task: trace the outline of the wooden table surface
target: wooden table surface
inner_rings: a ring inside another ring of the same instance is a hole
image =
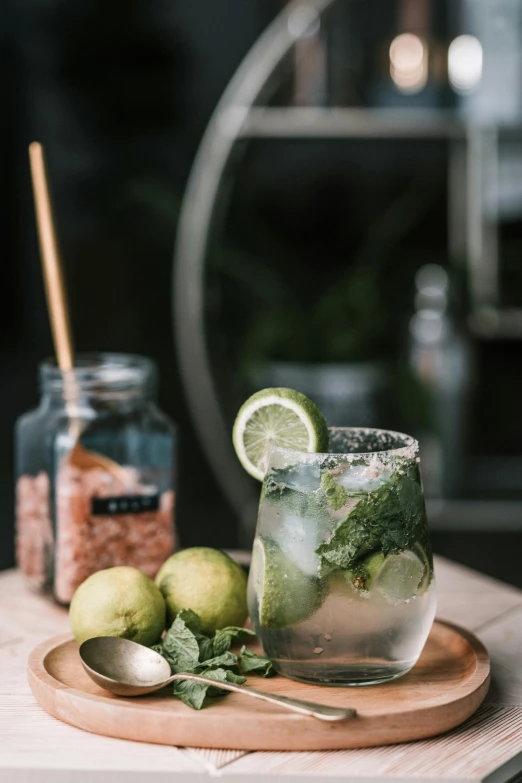
[[[219,777],[235,783],[320,780],[337,781],[419,781],[424,780],[501,782],[522,779],[522,591],[440,558],[436,562],[439,602],[438,615],[474,631],[488,648],[492,661],[493,682],[484,706],[465,725],[443,737],[407,744],[360,750],[298,753],[223,751],[168,747],[112,739],[86,733],[53,719],[38,706],[29,689],[25,671],[29,652],[43,640],[68,630],[67,612],[27,590],[18,571],[0,573],[0,783],[84,783],[92,781],[119,783],[154,783],[159,780],[193,783]]]

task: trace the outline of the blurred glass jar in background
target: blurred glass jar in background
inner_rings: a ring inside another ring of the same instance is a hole
[[[155,364],[145,357],[121,354],[88,354],[77,357],[75,369],[67,376],[58,369],[54,361],[44,361],[40,367],[41,399],[38,408],[20,417],[16,427],[16,552],[18,565],[35,589],[51,592],[60,603],[68,603],[78,585],[96,570],[118,565],[132,565],[153,576],[176,546],[174,515],[174,476],[176,445],[176,427],[156,405],[157,370]],[[108,457],[114,464],[89,459],[91,453]],[[82,448],[74,449],[80,432]]]
[[[426,394],[427,404],[427,421],[424,430],[418,433],[423,464],[423,477],[426,494],[431,497],[448,498],[461,496],[465,485],[466,450],[471,396],[474,380],[472,347],[466,334],[460,327],[451,311],[449,279],[446,269],[436,264],[429,264],[420,268],[416,275],[415,313],[410,320],[409,331],[409,362],[414,375],[420,382]]]

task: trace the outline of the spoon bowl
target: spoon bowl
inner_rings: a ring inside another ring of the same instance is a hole
[[[338,708],[255,690],[247,686],[218,681],[202,675],[182,672],[172,675],[170,665],[161,655],[146,647],[126,639],[115,637],[96,637],[83,642],[79,649],[80,658],[84,669],[90,678],[104,689],[120,696],[140,696],[157,691],[177,680],[191,680],[211,685],[224,690],[242,693],[254,698],[277,704],[290,710],[322,720],[331,721],[344,720],[355,716],[355,710],[350,708]]]
[[[101,687],[118,695],[127,696],[143,695],[159,690],[171,681],[171,669],[165,658],[149,648],[126,639],[114,637],[95,637],[84,642],[80,647],[80,658],[86,673]]]

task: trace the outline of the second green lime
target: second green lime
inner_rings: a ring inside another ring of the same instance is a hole
[[[171,556],[160,569],[156,577],[156,583],[165,599],[167,607],[167,621],[169,625],[181,609],[191,609],[199,615],[202,621],[204,633],[211,634],[218,629],[229,626],[243,626],[248,614],[246,596],[247,577],[242,568],[224,553],[219,550],[205,547],[195,547],[183,550]]]

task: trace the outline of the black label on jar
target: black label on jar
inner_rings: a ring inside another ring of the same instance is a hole
[[[137,514],[156,511],[159,509],[160,495],[157,493],[150,495],[126,495],[113,497],[93,498],[91,507],[93,516],[105,515]]]

